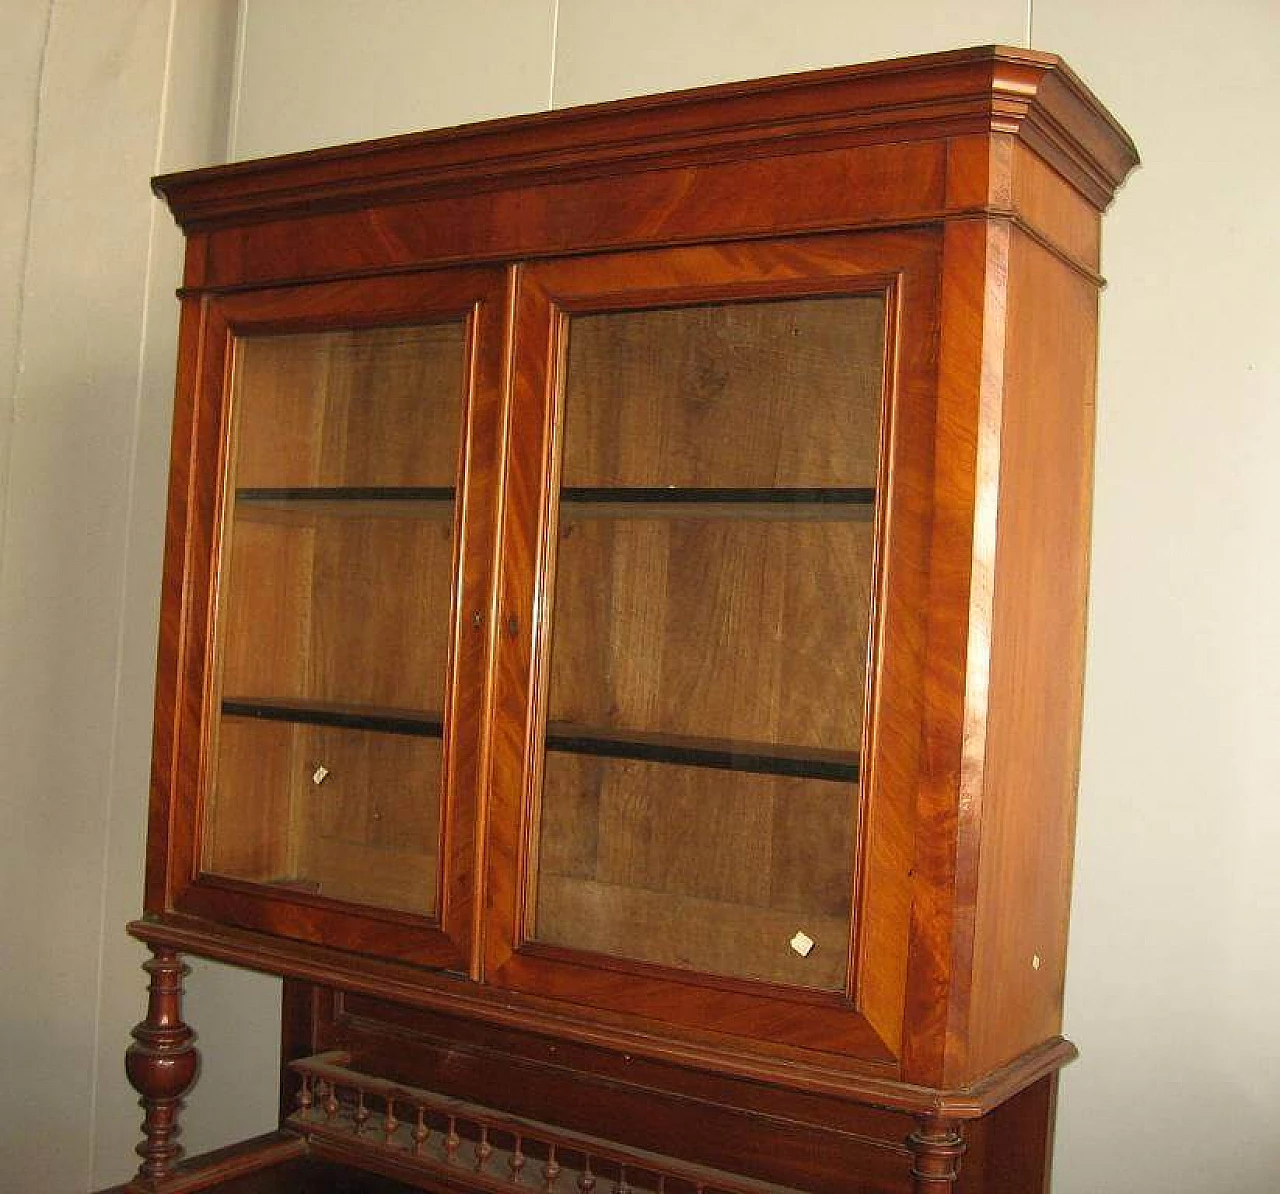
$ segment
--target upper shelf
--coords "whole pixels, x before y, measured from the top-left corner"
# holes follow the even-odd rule
[[[260,504],[290,502],[343,501],[418,501],[445,502],[453,500],[455,490],[451,487],[367,486],[306,486],[302,487],[254,488],[241,488],[236,490],[236,497],[239,502]]]
[[[565,753],[680,765],[701,768],[856,783],[859,773],[859,755],[852,751],[586,726],[567,722],[551,722],[547,727],[546,748]],[[443,717],[437,712],[290,698],[265,698],[236,695],[223,698],[220,711],[226,716],[421,737],[442,737]]]
[[[440,518],[452,516],[455,490],[451,487],[309,487],[241,488],[236,490],[237,511],[240,516],[252,518],[261,513],[291,517],[321,514],[348,517],[384,517],[388,516]]]
[[[873,514],[876,492],[874,488],[783,488],[567,487],[561,490],[561,516],[572,518],[747,518],[755,520],[866,520]]]
[[[645,517],[650,518],[739,518],[779,520],[824,520],[841,521],[870,519],[874,509],[876,490],[870,487],[758,488],[596,487],[567,487],[561,490],[562,517],[583,518]],[[237,489],[236,500],[242,515],[251,517],[257,511],[374,517],[387,515],[435,517],[451,515],[455,492],[451,487],[281,487]]]

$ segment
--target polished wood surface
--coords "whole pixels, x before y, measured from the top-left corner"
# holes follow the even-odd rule
[[[1029,238],[1016,234],[1011,238],[999,471],[1004,495],[994,562],[991,658],[987,697],[987,750],[978,856],[968,861],[977,868],[972,980],[965,1063],[952,1077],[962,1081],[1006,1062],[1061,1025],[1081,722],[1092,479],[1097,290]],[[1000,912],[1009,892],[1021,892],[1016,917]]]
[[[885,554],[874,598],[884,606],[879,633],[894,644],[918,641],[934,431],[931,407],[936,248],[933,236],[884,234],[873,237],[825,238],[583,259],[526,267],[517,304],[512,424],[525,430],[513,449],[508,476],[502,605],[518,632],[499,638],[493,732],[489,890],[495,907],[489,923],[487,974],[498,985],[620,1010],[714,1031],[729,1027],[784,1045],[826,1046],[876,1065],[901,1034],[902,975],[911,879],[901,861],[906,848],[913,750],[897,755],[903,782],[877,788],[874,767],[861,773],[858,800],[859,849],[866,852],[863,889],[852,895],[857,932],[823,945],[823,957],[840,968],[839,954],[862,956],[862,966],[843,964],[842,995],[855,1009],[805,1005],[805,1015],[779,1015],[788,998],[777,990],[758,994],[695,972],[670,976],[612,959],[611,965],[538,948],[528,898],[537,845],[523,827],[535,819],[545,780],[560,764],[537,748],[546,722],[524,729],[524,710],[537,698],[539,719],[626,713],[634,676],[640,692],[659,694],[659,685],[644,679],[645,651],[630,650],[612,671],[624,688],[556,707],[555,637],[550,633],[551,597],[587,532],[574,523],[567,544],[549,532],[557,486],[580,480],[561,471],[559,446],[567,440],[570,415],[561,413],[561,369],[572,364],[573,321],[584,313],[642,310],[679,299],[703,304],[805,298],[815,293],[856,295],[860,319],[878,301],[893,332],[882,353],[895,366],[894,391],[876,449],[885,454],[892,433],[899,448],[870,475],[855,455],[846,475],[829,474],[818,456],[806,462],[817,474],[786,473],[785,480],[889,481],[882,503],[902,528]],[[885,522],[842,524],[855,553],[851,561],[833,564],[817,545],[833,545],[828,523],[785,528],[745,522],[730,529],[772,549],[743,560],[739,587],[719,585],[727,604],[704,624],[694,618],[673,659],[671,681],[682,700],[672,703],[672,715],[689,719],[695,688],[678,674],[682,658],[691,679],[706,651],[722,663],[705,674],[730,678],[733,667],[761,667],[743,682],[723,684],[718,724],[679,722],[680,728],[767,741],[779,728],[768,706],[767,663],[790,666],[793,657],[834,656],[840,619],[857,618],[858,563],[882,548]],[[880,717],[874,732],[848,702],[861,686],[861,662],[848,670],[810,707],[811,680],[778,686],[800,712],[784,729],[811,743],[844,719],[834,741],[845,748],[861,745],[849,737],[901,732],[917,717],[920,698],[913,652],[905,651],[873,695]],[[749,626],[756,594],[809,584],[837,609],[818,609],[773,656],[767,638],[735,661],[733,636],[720,628],[730,610]],[[654,639],[653,615],[661,610],[674,580],[670,568],[636,568],[641,595],[631,615],[616,609],[573,611],[579,624],[609,627],[609,636],[628,632],[637,645]],[[702,571],[688,576],[688,592],[716,591],[714,557],[689,547],[676,562]],[[679,913],[670,903],[665,911],[651,899],[620,910],[617,916],[641,918],[658,937]],[[574,649],[566,666],[576,685],[600,667]],[[597,902],[607,891],[558,884],[555,892]],[[656,476],[641,454],[623,480],[652,480]],[[795,983],[801,970],[779,960],[772,975]],[[730,445],[705,448],[741,468]],[[819,531],[808,557],[794,547]],[[846,319],[851,336],[859,335],[857,319]],[[695,471],[680,480],[715,480]],[[779,945],[805,926],[796,921]],[[597,604],[609,591],[588,590]],[[690,456],[683,468],[706,467]],[[759,480],[754,473],[740,472],[735,479]],[[582,457],[587,470],[598,449]],[[542,676],[550,675],[548,701]]]
[[[287,976],[286,1058],[346,1048],[375,1076],[796,1190],[1044,1194],[1055,1073],[1075,1052],[1059,1035],[1078,745],[1101,211],[1137,158],[1129,138],[1054,56],[998,47],[714,88],[172,176],[156,183],[188,233],[161,629],[145,919],[130,929],[168,958],[182,949]],[[155,1163],[171,1167],[168,1120],[150,1130]],[[377,1169],[376,1151],[343,1141],[341,1151]]]
[[[173,949],[163,946],[152,946],[152,957],[142,965],[149,977],[147,1015],[132,1031],[133,1042],[125,1053],[125,1071],[131,1086],[139,1093],[145,1117],[142,1127],[144,1139],[135,1149],[142,1161],[136,1178],[148,1187],[170,1179],[184,1151],[178,1141],[181,1131],[177,1121],[182,1099],[198,1075],[199,1055],[192,1042],[196,1034],[182,1019],[183,980],[190,971]]]
[[[390,138],[347,149],[336,149],[158,178],[154,184],[187,230],[233,227],[252,218],[279,217],[404,201],[422,190],[467,194],[486,187],[579,183],[608,170],[644,169],[653,159],[671,162],[760,157],[783,144],[789,151],[869,145],[894,145],[894,155],[909,157],[911,143],[998,131],[1020,134],[1073,185],[1103,207],[1136,161],[1137,153],[1124,131],[1060,58],[1043,52],[1002,46],[969,49],[621,101],[552,114],[514,118],[452,130]],[[871,207],[883,201],[868,194],[859,201]]]
[[[531,879],[530,938],[539,942],[683,969],[842,991],[850,926],[856,788],[815,781],[840,751],[855,760],[861,746],[870,607],[886,309],[880,297],[713,301],[687,306],[569,315],[560,400],[560,501],[549,634],[548,742],[558,753],[545,763]],[[629,737],[653,762],[575,758],[573,750],[597,753],[604,737],[621,753]],[[806,779],[761,780],[750,772],[787,761]],[[581,495],[614,492],[649,500],[582,503]],[[807,494],[823,494],[821,520],[811,517]]]
[[[192,411],[176,418],[166,590],[171,595],[162,624],[157,710],[167,732],[157,734],[154,779],[171,811],[172,851],[149,857],[148,903],[357,951],[376,939],[385,955],[468,970],[476,936],[477,766],[476,728],[488,646],[488,622],[461,618],[460,600],[483,603],[492,583],[494,512],[487,499],[500,414],[504,277],[501,271],[463,270],[421,279],[392,278],[228,296],[204,306],[208,352],[193,346]],[[315,733],[274,734],[260,726],[233,725],[224,752],[214,711],[235,698],[326,701],[337,711],[370,704],[418,710],[441,720],[439,762],[427,746],[387,742],[380,752],[357,748],[354,769],[376,780],[379,754],[412,763],[382,807],[368,799],[349,817],[371,826],[363,841],[341,842],[314,816]],[[249,486],[236,486],[241,436],[232,435],[237,406],[226,383],[240,342],[258,346],[257,370],[272,378],[250,415],[268,441],[279,424],[295,450],[286,466],[247,460]],[[461,414],[430,436],[413,396],[463,386]],[[327,836],[335,872],[328,891],[296,872],[298,860]],[[413,874],[394,868],[361,891],[352,871],[391,843]],[[263,845],[248,874],[241,829],[265,829],[289,825],[273,852]],[[330,515],[347,488],[391,508],[385,516]],[[410,810],[438,822],[445,851],[424,846],[422,822],[396,814]],[[378,439],[401,445],[382,463],[352,436],[375,431]],[[203,811],[221,807],[229,818],[227,833],[204,837]],[[371,377],[393,397],[381,407],[361,388]],[[389,905],[381,922],[372,922],[367,900],[381,893]],[[254,759],[282,779],[267,798]],[[420,467],[407,473],[405,442],[422,444]],[[418,511],[384,496],[403,481]],[[445,479],[456,496],[445,518],[436,492]],[[276,744],[263,756],[239,748],[248,739]],[[300,415],[309,394],[324,414]],[[322,496],[319,504],[296,494],[309,487]],[[446,365],[461,345],[461,364]]]

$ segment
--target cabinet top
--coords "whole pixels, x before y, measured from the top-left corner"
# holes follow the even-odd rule
[[[152,185],[187,231],[408,201],[431,196],[601,177],[682,165],[891,142],[917,141],[988,132],[1013,134],[1023,140],[1101,210],[1139,159],[1131,138],[1057,55],[996,45],[712,86],[459,126],[161,176]]]

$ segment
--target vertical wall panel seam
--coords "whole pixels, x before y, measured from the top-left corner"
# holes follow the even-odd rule
[[[40,51],[32,118],[32,133],[27,191],[27,208],[17,272],[19,290],[15,312],[12,376],[3,382],[8,390],[6,408],[0,412],[0,417],[8,424],[7,433],[0,442],[0,567],[0,584],[5,574],[7,533],[9,521],[9,483],[18,419],[19,395],[24,362],[27,282],[33,228],[37,169],[39,160],[40,136],[46,76],[56,0],[49,0]]]
[[[151,280],[160,200],[151,196],[143,272],[142,303],[139,318],[134,396],[130,413],[130,437],[125,472],[124,524],[118,592],[113,684],[111,703],[111,731],[106,768],[107,788],[101,855],[98,942],[95,973],[95,1011],[92,1035],[88,1145],[89,1172],[98,1186],[93,1170],[96,1162],[100,1091],[104,990],[108,925],[106,921],[111,870],[113,810],[117,799],[116,785],[122,722],[130,559],[135,517],[138,460],[145,384],[145,359],[151,307]],[[170,0],[153,151],[152,173],[159,172],[168,122],[178,0]]]
[[[228,98],[228,108],[227,133],[224,160],[230,162],[238,159],[238,143],[242,104],[250,0],[237,0],[237,25],[230,96]]]
[[[548,100],[548,110],[553,110],[555,106],[555,82],[558,51],[558,38],[560,11],[560,0],[552,0],[551,40],[550,50]]]

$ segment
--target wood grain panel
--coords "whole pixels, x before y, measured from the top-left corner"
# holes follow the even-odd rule
[[[931,235],[886,233],[593,257],[524,268],[516,318],[513,426],[521,429],[508,470],[502,605],[510,632],[499,639],[494,732],[487,976],[499,986],[592,1006],[592,1017],[620,1014],[659,1017],[674,1030],[751,1033],[758,1053],[799,1046],[841,1051],[870,1065],[891,1055],[901,1032],[911,895],[910,872],[920,715],[921,630],[933,463],[937,239]],[[858,859],[855,999],[858,1012],[811,1006],[816,992],[791,1006],[762,986],[758,997],[724,978],[701,986],[661,979],[658,968],[601,970],[573,963],[569,952],[521,952],[523,905],[539,842],[526,839],[522,825],[541,799],[543,761],[535,741],[516,732],[553,667],[577,674],[599,661],[566,662],[543,650],[553,588],[546,578],[546,524],[561,473],[547,463],[559,432],[556,397],[571,322],[586,315],[742,300],[780,302],[841,294],[881,297],[891,338],[883,352],[893,379],[890,417],[882,436],[892,465],[883,502],[899,532],[884,539],[881,519],[836,533],[873,542],[886,558],[871,602],[884,612],[876,626],[877,650],[891,650],[900,663],[881,677],[878,730],[863,729],[876,746],[873,768],[890,782],[860,786],[855,850]],[[629,526],[643,522],[614,509],[608,519],[586,513],[587,502],[560,504],[561,527],[574,529],[551,546],[572,554],[574,535],[586,535],[584,575],[606,558],[604,523]],[[806,559],[778,557],[741,570],[739,600],[745,608],[777,606],[767,591],[779,570],[802,577],[830,566]],[[575,620],[590,634],[607,638],[613,618],[607,581],[598,580]],[[751,536],[767,535],[774,519],[745,520],[722,512],[698,522],[709,542],[749,526]],[[600,845],[600,836],[562,841],[561,864],[582,880]],[[559,827],[594,815],[602,790],[580,788],[552,818]],[[673,566],[648,543],[633,550],[638,576],[666,585]],[[820,641],[828,606],[851,600],[842,581],[813,586],[822,611],[809,617]],[[650,597],[636,608],[633,635],[652,653],[659,601]],[[633,656],[613,669],[626,684],[649,685]],[[812,677],[790,680],[789,700],[805,701]],[[779,850],[801,851],[804,832],[778,836]],[[689,575],[686,592],[700,588],[691,559],[669,557]],[[756,634],[751,652],[771,652],[774,629]],[[844,866],[825,857],[815,869],[834,876]],[[708,649],[689,638],[688,652],[696,662]],[[858,555],[847,543],[832,542],[831,554]],[[778,888],[779,908],[802,894]],[[731,712],[739,694],[718,693]],[[561,557],[559,582],[574,569]],[[714,581],[715,559],[702,564]]]
[[[436,910],[440,834],[441,746],[438,740],[227,717],[220,722],[218,756],[206,838],[205,869],[212,873],[336,899],[429,914]],[[326,773],[318,783],[313,777],[322,765]]]
[[[444,697],[451,635],[451,596],[454,579],[454,550],[451,525],[446,521],[384,518],[365,521],[348,520],[326,521],[317,527],[311,652],[311,692],[297,695],[406,708],[440,708]]]
[[[237,517],[230,529],[230,561],[224,572],[223,691],[226,695],[289,698],[419,709],[439,709],[444,699],[454,558],[451,521],[436,518],[360,517],[298,514],[266,518],[251,508],[248,517]]]
[[[267,881],[294,876],[297,872],[298,842],[293,830],[296,803],[302,789],[295,729],[243,719],[228,719],[219,727],[216,771],[208,807],[203,868],[213,872],[254,881]]]
[[[456,480],[459,433],[459,413],[464,391],[465,323],[455,320],[433,324],[245,337],[239,339],[236,380],[237,426],[236,486],[245,488],[319,486],[452,486]]]
[[[385,849],[408,849],[421,853],[436,852],[439,833],[440,743],[437,739],[310,727],[306,743],[309,762],[324,766],[329,774],[318,788],[319,804],[315,836],[332,837]]]
[[[523,189],[440,196],[377,208],[233,226],[210,233],[206,285],[222,288],[282,279],[310,279],[485,260],[496,261],[722,237],[769,237],[788,232],[878,225],[906,218],[908,212],[931,219],[941,210],[944,150],[939,143],[854,148],[843,154],[797,152],[770,160],[646,170],[617,177],[590,178],[574,184],[547,183]]]
[[[619,759],[596,759],[554,752],[545,763],[545,786],[554,796],[544,801],[540,862],[543,872],[758,906],[820,912],[833,916],[849,915],[855,792],[851,784],[777,776],[762,776]]]
[[[639,763],[628,760],[606,760],[601,795],[601,830],[596,875],[602,882],[616,886],[758,906],[769,903],[773,778],[709,772],[703,769]],[[547,776],[547,797],[556,790],[558,778],[552,768]],[[643,951],[649,947],[650,938],[638,937],[633,948]],[[850,800],[840,810],[848,817]]]
[[[749,775],[624,760],[592,759],[558,753],[548,756],[533,935],[540,941],[684,967],[802,985],[841,986],[849,927],[856,791],[852,785],[774,776]],[[820,962],[803,966],[786,944],[798,929],[819,942]]]
[[[302,696],[310,687],[309,676],[312,651],[316,530],[313,519],[282,523],[247,518],[236,519],[229,529],[222,583],[223,601],[221,647],[222,689],[227,695]]]
[[[549,720],[609,727],[856,751],[861,742],[874,533],[869,521],[788,522],[674,517],[576,520],[561,507],[549,700]]]
[[[907,969],[908,1031],[904,1046],[904,1071],[910,1080],[935,1087],[947,1081],[947,1052],[953,1020],[962,1016],[966,986],[955,981],[971,943],[972,894],[957,890],[958,857],[969,848],[980,806],[985,723],[985,651],[990,621],[990,549],[997,507],[995,486],[1002,355],[1002,289],[990,285],[1003,275],[1007,227],[991,220],[949,223],[944,233],[941,308],[932,482],[923,671],[918,680],[922,702],[920,776],[916,791],[910,950]]]
[[[619,942],[627,942],[626,955],[679,970],[731,976],[818,989],[837,990],[844,985],[848,920],[810,916],[801,918],[810,936],[823,944],[802,960],[787,944],[800,925],[795,913],[753,908],[748,914],[736,904],[548,875],[543,877],[541,919],[556,923],[557,932],[577,950],[617,955]]]
[[[1014,210],[1030,228],[1087,270],[1095,273],[1100,267],[1101,216],[1095,206],[1074,190],[1040,157],[1027,147],[1019,144],[1014,146],[1012,164],[1012,194]]]
[[[1002,502],[996,551],[988,732],[973,961],[969,1050],[964,1075],[979,1075],[1058,1033],[1060,1028],[1080,737],[1092,478],[1097,288],[1026,236],[1015,235],[1011,246],[1004,407],[1000,456]]]
[[[572,317],[570,322],[565,382],[562,484],[566,486],[779,487],[874,486],[878,467],[880,406],[883,384],[884,301],[880,295],[712,305]]]

